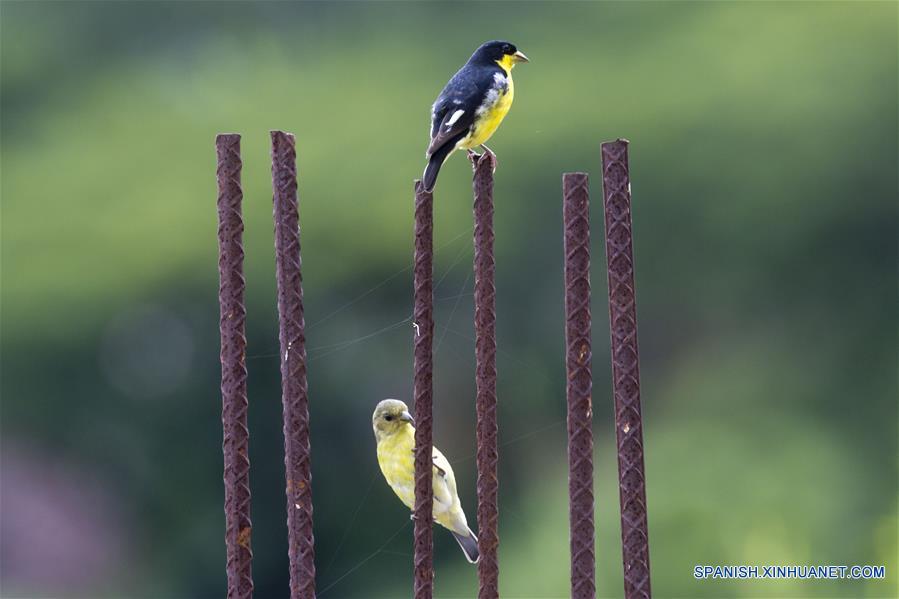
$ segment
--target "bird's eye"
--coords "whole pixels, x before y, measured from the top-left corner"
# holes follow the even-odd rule
[[[385,418],[385,420],[389,422],[393,420],[394,417],[391,415],[386,415]]]
[[[516,51],[514,47],[510,45],[506,44],[503,48],[504,53],[508,54],[512,54]]]

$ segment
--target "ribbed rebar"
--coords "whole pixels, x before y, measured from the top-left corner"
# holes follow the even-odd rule
[[[474,244],[476,363],[476,402],[477,422],[476,429],[477,445],[478,545],[480,556],[478,564],[479,586],[479,599],[498,599],[498,448],[496,347],[495,272],[493,214],[493,175],[496,165],[495,155],[487,150],[479,158],[472,157],[474,173],[473,180]]]
[[[432,447],[433,342],[433,194],[425,191],[422,182],[417,180],[415,185],[414,266],[414,379],[413,383],[415,430],[414,579],[414,599],[431,599],[433,592],[433,538],[432,519],[433,501],[432,474],[433,470]]]
[[[618,458],[625,598],[651,598],[648,535],[640,390],[631,212],[631,193],[628,167],[627,140],[602,143],[605,226],[608,272],[611,349]]]
[[[595,595],[595,558],[593,468],[591,337],[590,234],[588,177],[586,173],[564,173],[563,178],[563,217],[564,225],[567,395],[567,419],[568,437],[571,586],[571,599],[593,599]]]
[[[248,598],[253,594],[249,474],[247,413],[248,409],[247,386],[244,290],[242,232],[243,234],[240,141],[239,134],[221,134],[216,137],[217,160],[219,265],[220,286],[219,290],[222,379],[221,383],[225,498],[227,595],[229,599]]]
[[[280,329],[280,349],[285,457],[290,592],[292,599],[312,599],[315,594],[315,579],[308,398],[307,390],[306,363],[297,188],[295,142],[294,135],[280,131],[271,131],[272,172],[278,302]]]

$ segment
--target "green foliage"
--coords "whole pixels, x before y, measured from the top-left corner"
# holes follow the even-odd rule
[[[88,471],[120,510],[123,551],[110,578],[56,589],[4,570],[4,584],[25,593],[123,596],[222,596],[224,587],[220,471],[214,135],[225,130],[243,133],[255,577],[261,598],[286,594],[286,560],[268,130],[282,128],[297,134],[311,395],[318,585],[324,597],[406,597],[411,576],[411,526],[383,545],[409,519],[377,473],[369,413],[382,397],[410,398],[411,327],[403,323],[411,304],[412,181],[424,167],[429,105],[447,78],[482,40],[511,38],[532,60],[516,70],[516,104],[490,146],[498,153],[496,216],[501,422],[501,588],[508,597],[566,597],[568,581],[565,458],[560,172],[584,169],[593,175],[597,546],[599,591],[603,597],[622,594],[604,290],[599,142],[622,135],[631,140],[653,587],[659,596],[892,596],[896,595],[897,424],[896,383],[897,13],[891,3],[530,3],[379,3],[190,3],[2,4],[2,382],[3,455],[19,447],[63,467]],[[475,519],[473,364],[470,265],[470,170],[462,156],[455,156],[442,172],[436,198],[438,298],[435,438],[455,466],[464,504]],[[880,582],[695,582],[693,565],[745,563],[886,564],[888,579]],[[477,577],[448,536],[437,530],[436,589],[440,597],[473,596]],[[184,373],[157,357],[178,337]]]

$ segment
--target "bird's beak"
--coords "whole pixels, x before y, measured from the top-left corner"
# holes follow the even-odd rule
[[[525,63],[530,62],[528,58],[525,54],[520,51],[516,51],[513,55],[512,59],[513,63]]]
[[[409,412],[407,411],[403,411],[399,418],[400,418],[401,421],[407,422],[413,425],[413,427],[415,423],[413,418]]]

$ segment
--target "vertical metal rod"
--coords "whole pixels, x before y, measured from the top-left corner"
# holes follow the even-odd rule
[[[493,213],[493,175],[496,165],[495,154],[486,150],[479,158],[472,155],[474,203],[474,244],[476,363],[477,458],[478,532],[480,559],[478,563],[479,587],[479,599],[498,599],[498,585],[498,451],[496,346],[495,275]]]
[[[625,598],[651,598],[648,535],[640,390],[631,212],[631,194],[628,167],[627,140],[620,139],[602,144],[605,227],[608,273],[611,349],[618,458]]]
[[[271,131],[272,175],[279,321],[280,325],[280,348],[286,481],[287,514],[290,572],[291,599],[312,599],[315,594],[315,579],[308,398],[302,286],[296,170],[295,140],[293,135],[280,131]]]
[[[571,573],[571,599],[593,599],[595,595],[595,557],[593,468],[591,331],[590,236],[588,175],[584,173],[564,173],[563,178],[563,204],[565,271],[567,405]]]
[[[413,385],[414,405],[414,415],[416,423],[415,440],[414,568],[414,599],[431,599],[433,591],[433,536],[432,521],[433,499],[432,476],[433,467],[432,450],[433,342],[433,195],[425,190],[421,181],[415,180],[414,276],[414,377]]]
[[[239,134],[221,134],[216,137],[218,198],[219,286],[222,382],[221,383],[225,498],[227,594],[229,599],[248,598],[253,594],[251,536],[249,471],[247,413],[248,409],[247,386],[244,290],[242,232],[243,234],[240,141]]]

